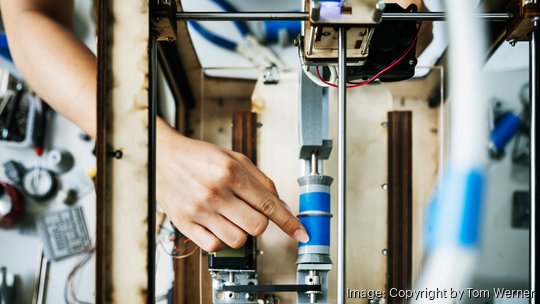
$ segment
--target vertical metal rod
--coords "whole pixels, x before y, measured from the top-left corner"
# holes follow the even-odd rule
[[[311,157],[311,175],[319,175],[318,162],[317,152],[315,151],[313,151]]]
[[[149,107],[148,116],[149,124],[148,135],[149,137],[148,154],[148,238],[147,249],[148,263],[148,303],[155,303],[155,265],[156,223],[156,134],[157,104],[158,103],[157,88],[158,84],[157,43],[156,38],[151,36],[149,48],[150,82],[149,95]]]
[[[536,243],[535,239],[536,233],[536,213],[537,177],[537,164],[536,160],[537,138],[537,121],[540,111],[538,106],[539,98],[539,93],[538,89],[540,85],[538,63],[539,37],[539,31],[540,17],[535,17],[533,20],[533,29],[530,36],[530,65],[529,69],[530,73],[530,77],[529,81],[530,91],[531,120],[530,135],[530,196],[531,209],[530,216],[531,216],[530,225],[530,288],[533,293],[535,290],[535,249]]]
[[[338,144],[339,148],[338,161],[338,248],[337,301],[338,304],[345,304],[346,260],[346,96],[347,76],[346,65],[347,39],[346,34],[347,30],[344,26],[339,29],[339,40],[338,63],[339,70],[338,95]]]
[[[313,52],[315,37],[315,26],[311,25],[310,26],[310,38],[308,42],[308,48],[307,54],[312,56]]]

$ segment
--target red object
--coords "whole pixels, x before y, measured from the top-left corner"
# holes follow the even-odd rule
[[[17,188],[4,182],[3,181],[0,185],[5,191],[8,198],[12,204],[11,209],[8,214],[4,215],[0,215],[0,228],[10,228],[14,226],[22,219],[25,214],[25,203],[24,198],[20,192]]]
[[[43,150],[43,147],[36,147],[35,150],[36,155],[38,156],[42,156],[44,148]]]

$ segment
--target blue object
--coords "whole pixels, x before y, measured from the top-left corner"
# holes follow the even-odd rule
[[[463,209],[462,220],[459,235],[460,244],[468,247],[477,245],[479,240],[479,234],[481,223],[481,210],[483,198],[484,182],[484,175],[477,171],[471,171],[466,177],[464,199],[465,200]]]
[[[482,220],[482,208],[484,196],[485,184],[485,174],[483,170],[478,168],[459,169],[450,165],[445,171],[441,184],[437,185],[435,198],[430,202],[427,210],[426,237],[426,250],[431,251],[442,244],[452,243],[458,246],[466,248],[474,248],[478,246],[480,241],[480,232]]]
[[[194,21],[189,21],[188,23],[201,35],[206,39],[211,42],[219,46],[228,50],[235,51],[238,45],[237,43],[233,41],[223,37],[217,35],[209,31],[198,22]]]
[[[0,55],[5,58],[11,61],[13,61],[12,57],[10,53],[7,37],[5,34],[6,33],[1,33],[0,36]]]
[[[301,31],[301,21],[263,21],[263,29],[265,40],[268,42],[277,42],[279,39],[279,35],[281,31],[286,31],[289,38],[290,37],[295,37],[299,35]]]
[[[217,35],[211,32],[205,27],[201,23],[194,21],[187,22],[202,36],[209,41],[221,47],[231,51],[236,51],[238,43],[229,39]],[[236,12],[237,10],[231,5],[227,2],[223,0],[211,0],[213,2],[226,12]],[[243,38],[249,34],[249,29],[244,21],[234,21],[235,26],[242,36]]]
[[[330,217],[323,215],[310,215],[300,217],[300,221],[306,229],[310,239],[307,243],[299,243],[299,247],[306,246],[330,246]],[[300,213],[308,211],[317,211],[329,213],[330,211],[330,194],[325,192],[308,192],[300,195]]]
[[[237,9],[235,8],[227,2],[223,0],[211,0],[226,12],[237,12]],[[239,20],[233,22],[241,34],[242,36],[246,36],[249,32],[248,28],[245,22],[243,21],[237,21]]]
[[[523,122],[520,117],[515,114],[511,112],[506,112],[497,119],[496,124],[490,135],[491,143],[491,148],[495,150],[495,152],[499,153],[503,151],[505,147],[523,125]]]

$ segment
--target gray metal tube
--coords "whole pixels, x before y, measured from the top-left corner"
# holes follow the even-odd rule
[[[176,15],[176,20],[181,21],[186,21],[190,20],[195,21],[233,21],[238,20],[251,21],[280,20],[308,20],[310,15],[306,12],[178,12]],[[382,13],[382,20],[401,21],[442,21],[446,20],[446,12],[418,12],[416,13]],[[481,13],[478,17],[491,21],[505,22],[512,18],[512,14],[506,13]]]
[[[338,97],[338,145],[339,149],[338,153],[338,235],[337,284],[337,304],[345,304],[346,280],[346,98],[347,80],[346,63],[347,45],[346,28],[340,26],[339,33],[338,68],[339,68]]]
[[[530,232],[530,287],[531,291],[535,292],[535,250],[536,242],[535,238],[536,234],[536,201],[538,181],[537,178],[537,164],[536,155],[537,141],[536,132],[538,127],[537,122],[540,112],[538,105],[539,99],[539,85],[540,87],[538,64],[538,51],[540,47],[539,42],[539,31],[540,17],[535,17],[533,20],[533,29],[530,36],[530,65],[529,69],[530,73],[530,77],[529,81],[530,89],[531,124],[530,131],[530,194],[531,209]]]

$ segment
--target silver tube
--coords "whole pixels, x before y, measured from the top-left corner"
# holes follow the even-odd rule
[[[252,21],[279,20],[308,20],[309,16],[307,12],[179,12],[175,14],[178,21],[188,20],[199,21],[233,21],[237,20]]]
[[[311,175],[319,175],[318,164],[317,152],[312,152],[311,159]]]
[[[533,20],[533,29],[530,36],[530,53],[529,55],[530,59],[529,76],[531,117],[530,138],[530,193],[531,197],[530,200],[531,204],[530,211],[530,268],[530,288],[533,293],[535,290],[535,250],[536,242],[535,238],[536,230],[536,200],[537,172],[536,151],[537,139],[536,135],[537,125],[537,120],[540,113],[538,106],[539,98],[539,92],[538,87],[540,86],[538,64],[539,36],[540,17],[535,17]]]
[[[307,54],[310,55],[314,54],[313,53],[314,44],[315,40],[315,26],[311,25],[310,30],[310,38],[308,42],[308,50]]]
[[[347,76],[346,65],[347,45],[346,28],[340,26],[339,31],[339,39],[338,62],[339,71],[338,94],[338,145],[339,149],[338,160],[338,240],[337,281],[337,304],[345,304],[346,278],[346,187],[346,102]]]
[[[186,21],[190,20],[195,21],[233,21],[238,20],[251,21],[280,20],[301,20],[299,21],[309,20],[309,14],[306,12],[178,12],[176,15],[176,20],[181,21]],[[416,13],[382,13],[382,20],[399,21],[442,21],[446,20],[446,12],[418,12]],[[480,13],[479,17],[488,21],[499,22],[504,22],[514,17],[509,13]]]
[[[418,12],[416,13],[384,13],[382,17],[383,21],[387,20],[392,21],[446,21],[446,12]],[[513,17],[511,13],[478,13],[479,18],[484,19],[487,21],[499,22],[503,22],[507,21]]]

